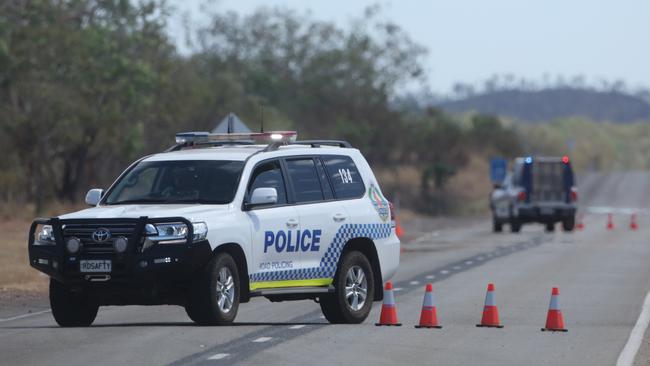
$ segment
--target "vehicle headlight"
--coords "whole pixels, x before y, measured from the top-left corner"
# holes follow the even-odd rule
[[[145,227],[145,231],[147,235],[144,248],[145,249],[156,243],[163,244],[175,244],[184,243],[187,241],[188,229],[187,225],[183,223],[161,223],[159,224],[147,224]],[[204,240],[207,236],[208,228],[206,222],[197,222],[192,224],[193,226],[193,241],[197,241]]]
[[[42,225],[40,230],[37,235],[37,239],[34,243],[34,245],[54,245],[56,244],[54,236],[53,227],[50,225]]]

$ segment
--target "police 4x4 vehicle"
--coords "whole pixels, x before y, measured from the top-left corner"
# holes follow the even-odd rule
[[[244,134],[183,133],[176,136],[176,145],[167,151],[140,159],[123,172],[108,190],[91,189],[86,196],[86,203],[95,207],[53,218],[34,220],[30,229],[28,250],[30,265],[50,276],[50,300],[53,316],[60,326],[88,326],[95,320],[99,305],[168,304],[184,306],[189,317],[200,325],[228,324],[234,320],[240,304],[255,296],[263,296],[272,301],[312,299],[318,302],[326,319],[333,323],[360,323],[367,317],[373,301],[382,300],[382,283],[394,276],[399,264],[399,240],[395,233],[392,207],[383,195],[371,168],[359,151],[342,141],[296,141],[295,131]]]
[[[493,232],[501,232],[503,224],[508,223],[512,232],[519,232],[524,223],[536,222],[544,224],[547,231],[553,231],[557,222],[561,222],[564,231],[570,231],[574,229],[577,206],[577,189],[575,185],[575,180],[569,157],[523,157],[515,159],[512,171],[507,174],[502,182],[496,185],[490,197],[490,205],[493,217]]]

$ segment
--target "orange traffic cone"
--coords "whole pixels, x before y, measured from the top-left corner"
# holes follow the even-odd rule
[[[608,213],[607,230],[613,230],[614,228],[613,218],[612,213]]]
[[[581,216],[578,216],[578,220],[577,227],[578,230],[584,230],[585,227],[583,219],[583,215],[579,215]]]
[[[437,317],[437,313],[433,295],[432,283],[428,283],[426,286],[419,324],[414,326],[417,328],[443,328],[438,323]]]
[[[393,291],[393,286],[391,281],[389,281],[385,284],[384,293],[384,298],[381,311],[379,323],[374,324],[377,326],[401,326],[402,324],[398,322]]]
[[[396,235],[401,239],[402,239],[404,234],[404,231],[401,225],[401,222],[398,215],[395,218],[396,229],[395,227]]]
[[[636,213],[632,213],[631,216],[630,229],[636,231],[638,228],[638,226],[636,218]]]
[[[562,313],[559,307],[559,290],[557,287],[553,287],[552,292],[545,328],[540,329],[543,331],[557,331],[566,332],[569,330],[565,329]]]
[[[489,282],[486,295],[484,308],[481,323],[476,325],[478,327],[482,327],[503,328],[503,325],[500,325],[499,322],[498,310],[495,302],[494,295],[494,291],[495,289],[494,284],[490,283]]]

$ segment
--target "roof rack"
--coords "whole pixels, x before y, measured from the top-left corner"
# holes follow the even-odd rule
[[[290,145],[309,145],[312,147],[319,147],[322,145],[339,147],[344,148],[351,148],[353,147],[349,142],[341,140],[301,140],[299,141],[291,142]]]
[[[194,148],[211,147],[230,146],[254,145],[254,142],[249,140],[235,140],[231,141],[221,141],[199,142],[185,142],[176,144],[165,150],[164,152],[168,152],[179,151],[185,148]]]

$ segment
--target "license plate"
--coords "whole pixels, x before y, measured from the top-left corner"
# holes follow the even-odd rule
[[[541,214],[544,215],[550,215],[554,214],[554,209],[550,208],[541,208],[540,211]]]
[[[91,272],[110,273],[112,269],[112,260],[80,260],[80,272]]]

